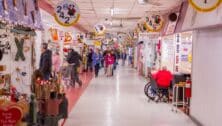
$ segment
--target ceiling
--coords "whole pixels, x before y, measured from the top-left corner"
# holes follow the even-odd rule
[[[135,28],[136,25],[139,20],[147,14],[145,13],[154,12],[166,12],[166,11],[176,7],[180,4],[182,0],[149,0],[149,2],[145,4],[140,4],[139,5],[138,0],[72,0],[77,3],[80,9],[81,15],[80,19],[78,23],[80,25],[85,29],[88,31],[92,31],[94,26],[99,23],[100,24],[105,24],[108,32],[128,31],[129,30]],[[45,1],[53,7],[57,4],[63,0],[47,0]],[[114,14],[115,15],[111,16],[111,10],[112,6],[114,9]]]

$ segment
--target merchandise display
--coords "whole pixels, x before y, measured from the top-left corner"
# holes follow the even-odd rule
[[[40,14],[36,0],[32,1],[28,0],[2,0],[0,3],[0,62],[1,66],[0,75],[0,125],[3,126],[16,126],[22,123],[24,118],[28,115],[29,109],[29,97],[31,93],[30,89],[32,81],[32,74],[35,68],[36,68],[35,63],[34,49],[36,30],[42,29],[41,19]],[[23,11],[17,11],[19,10],[25,10]]]

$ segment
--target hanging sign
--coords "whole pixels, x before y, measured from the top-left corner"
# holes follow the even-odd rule
[[[69,32],[65,32],[65,37],[64,41],[65,43],[73,41],[72,40],[72,34]]]
[[[102,24],[96,24],[98,25],[94,25],[96,26],[94,27],[96,35],[104,35],[105,33],[106,27]]]
[[[94,46],[99,47],[102,45],[101,41],[95,41],[94,44]]]
[[[55,19],[60,25],[65,26],[71,26],[78,22],[78,21],[80,17],[80,11],[78,5],[74,2],[69,0],[65,0],[61,2],[55,7],[55,13],[54,15]]]
[[[51,37],[53,41],[58,41],[59,40],[58,29],[54,28],[50,28],[49,30],[51,33]]]
[[[162,16],[157,14],[154,14],[146,17],[145,25],[146,29],[150,32],[158,32],[162,29],[164,21],[163,22],[163,17]]]
[[[213,11],[214,10],[221,4],[221,0],[188,0],[191,6],[198,11],[205,12]]]

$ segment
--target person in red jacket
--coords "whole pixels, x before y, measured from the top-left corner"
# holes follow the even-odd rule
[[[108,69],[107,72],[107,76],[111,76],[112,74],[113,65],[115,61],[114,62],[114,57],[110,54],[112,53],[108,53],[106,57],[105,56],[105,61],[107,65]]]
[[[156,75],[155,78],[157,85],[159,88],[168,88],[170,85],[173,78],[173,77],[170,71],[167,70],[167,67],[163,67],[162,70],[159,70]]]
[[[167,67],[163,67],[161,71],[160,69],[156,74],[154,79],[156,80],[156,84],[158,88],[162,93],[162,94],[164,97],[164,99],[169,98],[168,89],[170,86],[171,82],[173,78],[173,77],[170,71],[167,70]]]

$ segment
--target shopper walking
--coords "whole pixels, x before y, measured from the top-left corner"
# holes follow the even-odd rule
[[[112,76],[113,69],[113,65],[115,61],[114,60],[114,56],[110,53],[108,53],[106,57],[105,61],[107,64],[107,68],[108,66],[107,71],[107,76]]]
[[[73,50],[75,49],[69,49],[69,52],[67,58],[67,62],[69,63],[71,71],[71,76],[72,84],[71,84],[74,88],[75,86],[75,82],[77,82],[81,88],[82,85],[82,81],[79,79],[78,71],[77,70],[79,66],[80,68],[80,63],[82,59],[80,55],[75,51]]]
[[[43,43],[42,46],[42,53],[40,59],[40,64],[39,69],[43,76],[44,81],[45,80],[49,80],[50,76],[51,76],[52,68],[52,54],[51,50],[48,49],[48,45],[47,43]]]
[[[61,62],[60,56],[58,51],[56,51],[53,56],[52,59],[52,68],[54,75],[54,76],[58,74],[60,70]]]
[[[88,54],[87,57],[87,72],[89,69],[91,73],[93,70],[92,65],[93,67],[92,61],[93,61],[92,57],[93,53],[93,51],[94,50],[90,49]]]
[[[98,77],[99,69],[100,69],[100,65],[102,58],[102,57],[98,49],[96,49],[96,50],[93,54],[92,58],[93,60],[93,64],[95,72],[95,77]]]
[[[125,49],[122,53],[121,57],[122,59],[122,66],[125,66],[125,62],[127,58],[127,55]]]
[[[108,67],[108,63],[106,59],[107,57],[107,55],[109,51],[107,48],[103,53],[103,57],[104,63],[103,62],[104,66],[105,76],[107,73]]]

